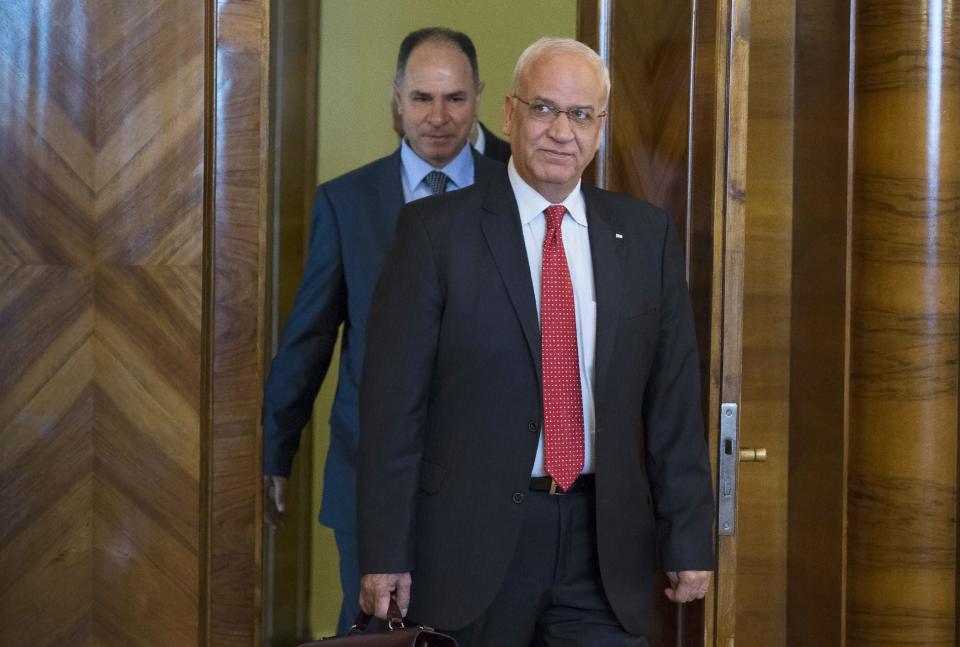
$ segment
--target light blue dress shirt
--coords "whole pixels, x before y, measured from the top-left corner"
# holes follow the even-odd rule
[[[444,167],[437,169],[424,160],[415,153],[404,138],[401,144],[401,170],[404,200],[408,202],[432,195],[432,191],[423,181],[427,174],[435,170],[440,170],[448,176],[449,180],[446,191],[451,191],[471,185],[474,180],[474,162],[470,144],[466,143],[455,157]]]
[[[584,425],[584,473],[594,473],[594,440],[595,435],[593,390],[596,325],[596,308],[593,271],[585,204],[579,183],[561,204],[568,209],[561,223],[561,233],[574,293]],[[540,311],[543,244],[546,232],[546,218],[543,212],[551,204],[520,177],[511,158],[508,167],[509,179],[517,202],[538,312]],[[545,476],[543,431],[542,427],[536,455],[530,476]]]

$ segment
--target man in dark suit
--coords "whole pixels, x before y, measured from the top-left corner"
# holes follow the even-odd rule
[[[405,202],[432,194],[462,188],[497,171],[503,165],[475,154],[465,142],[474,123],[481,89],[474,46],[466,35],[440,27],[416,31],[405,37],[398,54],[395,95],[406,136],[393,154],[325,183],[317,189],[309,256],[295,304],[286,325],[266,383],[263,409],[264,443],[265,516],[268,523],[276,526],[284,510],[285,487],[302,429],[310,417],[313,403],[328,368],[340,326],[344,325],[338,387],[330,418],[330,443],[324,475],[324,492],[319,521],[333,529],[340,556],[340,570],[344,599],[337,631],[346,632],[358,614],[359,575],[356,552],[356,490],[357,404],[368,304],[388,246],[393,237],[397,213]]]
[[[462,191],[406,205],[399,216],[397,236],[371,304],[360,406],[361,416],[358,502],[362,608],[384,618],[391,598],[414,619],[452,632],[464,646],[644,645],[655,571],[666,570],[673,585],[664,592],[675,603],[704,597],[713,567],[713,495],[699,401],[699,361],[681,251],[671,217],[656,208],[623,195],[580,186],[581,173],[597,151],[609,92],[609,74],[596,52],[570,39],[543,39],[526,50],[516,65],[513,95],[505,99],[504,132],[510,136],[513,156],[507,172]]]

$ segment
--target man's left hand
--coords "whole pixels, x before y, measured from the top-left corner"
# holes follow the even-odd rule
[[[680,571],[678,572],[666,572],[672,586],[664,590],[665,595],[674,603],[684,603],[704,598],[709,587],[711,575],[711,571]]]

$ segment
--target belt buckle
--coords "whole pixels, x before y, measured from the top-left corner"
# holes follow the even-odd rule
[[[552,477],[551,479],[551,483],[548,492],[550,495],[554,495],[558,494],[558,489],[559,487],[557,482]]]

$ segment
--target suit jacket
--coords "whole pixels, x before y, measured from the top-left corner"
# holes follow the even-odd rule
[[[485,139],[484,155],[491,158],[502,162],[506,165],[511,155],[511,147],[510,143],[494,135],[482,122],[478,122],[481,129],[483,130]]]
[[[340,325],[344,324],[337,389],[330,417],[330,443],[324,475],[324,493],[319,520],[330,527],[350,531],[356,528],[356,454],[358,427],[357,407],[368,307],[389,244],[393,237],[397,215],[404,202],[399,148],[395,153],[320,185],[316,191],[309,254],[295,303],[284,329],[265,388],[263,408],[264,444],[264,474],[288,476],[303,427],[311,417],[314,400],[329,366]],[[474,153],[475,179],[482,179],[496,172],[503,165]]]
[[[361,573],[413,572],[411,617],[454,630],[477,618],[495,597],[514,553],[542,421],[540,335],[535,300],[517,207],[505,172],[462,191],[409,204],[401,211],[396,239],[371,304],[361,398],[359,477],[359,544]],[[642,635],[648,619],[655,569],[708,571],[713,565],[712,535],[713,499],[699,397],[699,362],[681,252],[672,221],[664,212],[626,196],[584,186],[596,296],[595,456],[598,550],[605,593],[625,629]]]

